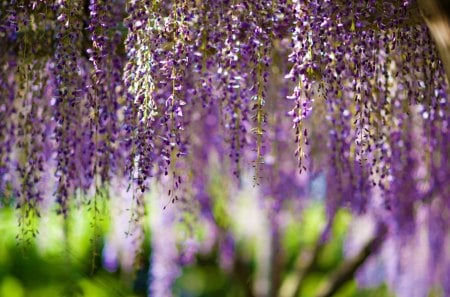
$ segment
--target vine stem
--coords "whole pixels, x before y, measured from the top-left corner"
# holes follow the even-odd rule
[[[322,287],[316,297],[329,297],[333,296],[336,292],[346,284],[353,279],[356,272],[366,261],[370,256],[376,253],[379,249],[384,238],[387,233],[387,226],[383,225],[378,227],[377,234],[370,240],[366,244],[358,254],[354,257],[346,261],[333,272],[326,283]]]

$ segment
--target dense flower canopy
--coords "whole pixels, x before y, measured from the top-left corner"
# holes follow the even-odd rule
[[[330,226],[337,210],[345,206],[357,214],[370,212],[377,218],[378,227],[405,242],[416,232],[417,212],[426,210],[430,228],[429,245],[433,253],[433,281],[439,282],[450,269],[448,249],[450,216],[450,109],[446,76],[433,41],[414,1],[193,0],[159,0],[21,1],[0,1],[0,196],[17,207],[23,240],[37,233],[35,221],[43,209],[54,208],[65,217],[83,196],[93,203],[122,185],[134,205],[130,220],[138,224],[143,214],[144,194],[156,184],[165,187],[167,208],[181,206],[179,211],[194,212],[206,220],[211,218],[210,168],[220,163],[219,173],[237,188],[250,169],[261,199],[270,207],[274,220],[282,208],[311,198],[311,182],[325,178],[327,214]]]

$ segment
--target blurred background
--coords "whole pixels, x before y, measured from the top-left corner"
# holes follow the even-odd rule
[[[320,190],[316,198],[300,206],[292,205],[281,212],[276,223],[270,220],[265,207],[258,197],[257,188],[245,184],[231,199],[224,199],[223,187],[211,188],[210,192],[214,194],[213,219],[208,222],[195,217],[195,212],[180,212],[176,202],[163,209],[166,196],[153,194],[148,197],[148,207],[141,219],[140,229],[126,218],[130,209],[121,209],[122,213],[114,213],[121,208],[111,206],[122,199],[115,197],[103,199],[97,205],[98,210],[93,214],[91,207],[73,207],[65,224],[61,216],[49,213],[37,222],[39,233],[28,238],[21,233],[13,207],[7,203],[0,210],[0,296],[11,297],[66,296],[178,296],[272,296],[316,296],[331,280],[335,271],[360,249],[359,239],[352,234],[352,217],[347,211],[340,211],[334,221],[326,242],[320,239],[326,220]],[[383,282],[372,284],[370,288],[358,288],[356,278],[351,275],[333,296],[394,296]],[[359,222],[358,237],[364,237],[365,227]],[[278,226],[278,234],[274,236],[274,225]],[[295,211],[296,207],[302,207],[302,212]],[[123,221],[117,220],[123,214]],[[114,215],[115,220],[109,220]]]

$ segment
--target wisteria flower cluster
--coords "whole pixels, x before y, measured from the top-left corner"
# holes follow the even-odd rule
[[[239,187],[251,171],[263,205],[269,208],[274,225],[282,208],[311,198],[311,184],[321,178],[325,179],[327,218],[330,227],[339,208],[349,208],[356,214],[372,213],[387,236],[406,242],[417,232],[417,212],[425,208],[429,216],[429,246],[433,252],[434,282],[441,282],[450,266],[448,250],[450,219],[450,113],[448,82],[436,47],[415,1],[251,0],[160,0],[20,1],[0,1],[0,193],[3,203],[17,205],[23,240],[29,240],[38,232],[37,223],[42,212],[53,208],[65,217],[85,199],[97,213],[97,198],[110,195],[125,181],[131,204],[130,223],[139,225],[145,213],[145,195],[156,183],[168,192],[163,208],[180,206],[179,212],[195,213],[199,220],[215,224],[214,196],[209,187],[211,168],[220,163],[216,173],[224,177],[223,187]],[[224,239],[220,244],[225,256],[233,251],[233,241]],[[156,250],[165,249],[155,240]],[[171,254],[171,265],[176,262]]]

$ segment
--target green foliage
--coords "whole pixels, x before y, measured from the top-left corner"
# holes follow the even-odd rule
[[[15,236],[19,231],[12,208],[7,207],[0,210],[0,245],[5,248],[0,249],[0,297],[81,296],[91,297],[116,296],[145,296],[148,266],[143,267],[134,280],[119,271],[110,273],[101,267],[100,256],[96,260],[96,269],[91,271],[93,229],[91,225],[93,212],[88,210],[73,210],[68,217],[67,236],[64,240],[64,231],[61,223],[62,217],[53,214],[39,227],[43,230],[36,238],[35,242],[25,247],[17,246]],[[215,248],[210,254],[200,255],[194,264],[184,267],[182,275],[177,279],[173,289],[174,296],[191,297],[209,297],[218,296],[233,297],[246,296],[240,276],[230,271],[223,271],[218,264],[218,252]],[[293,262],[299,252],[313,249],[324,227],[324,209],[322,203],[316,202],[307,207],[301,220],[291,219],[281,239],[286,261],[285,267],[288,274],[293,268]],[[314,297],[319,287],[326,281],[330,274],[342,261],[342,244],[351,218],[349,212],[341,211],[337,214],[332,230],[331,239],[323,248],[316,265],[304,280],[299,296],[306,297]],[[335,296],[340,297],[392,297],[385,286],[373,289],[358,289],[354,280],[343,287]],[[257,251],[258,245],[243,241],[238,247],[238,251],[245,260],[252,272],[258,264]],[[104,237],[109,227],[107,216],[98,221],[97,231],[99,236]],[[222,207],[217,206],[218,213],[227,224],[235,224],[229,214],[219,211]],[[102,246],[98,246],[97,254],[101,254]],[[146,250],[144,257],[149,257],[150,251]],[[146,258],[144,262],[148,263],[150,259]]]
[[[91,273],[91,250],[92,229],[89,225],[90,221],[88,210],[74,210],[68,217],[68,227],[67,238],[64,240],[64,231],[61,223],[62,217],[55,214],[49,216],[42,222],[40,227],[42,231],[35,241],[25,247],[17,244],[15,237],[19,231],[13,210],[9,208],[2,208],[0,212],[0,247],[0,297],[81,296],[89,297],[94,296],[139,296],[133,293],[132,283],[128,283],[122,280],[120,273],[110,273],[100,268]]]

